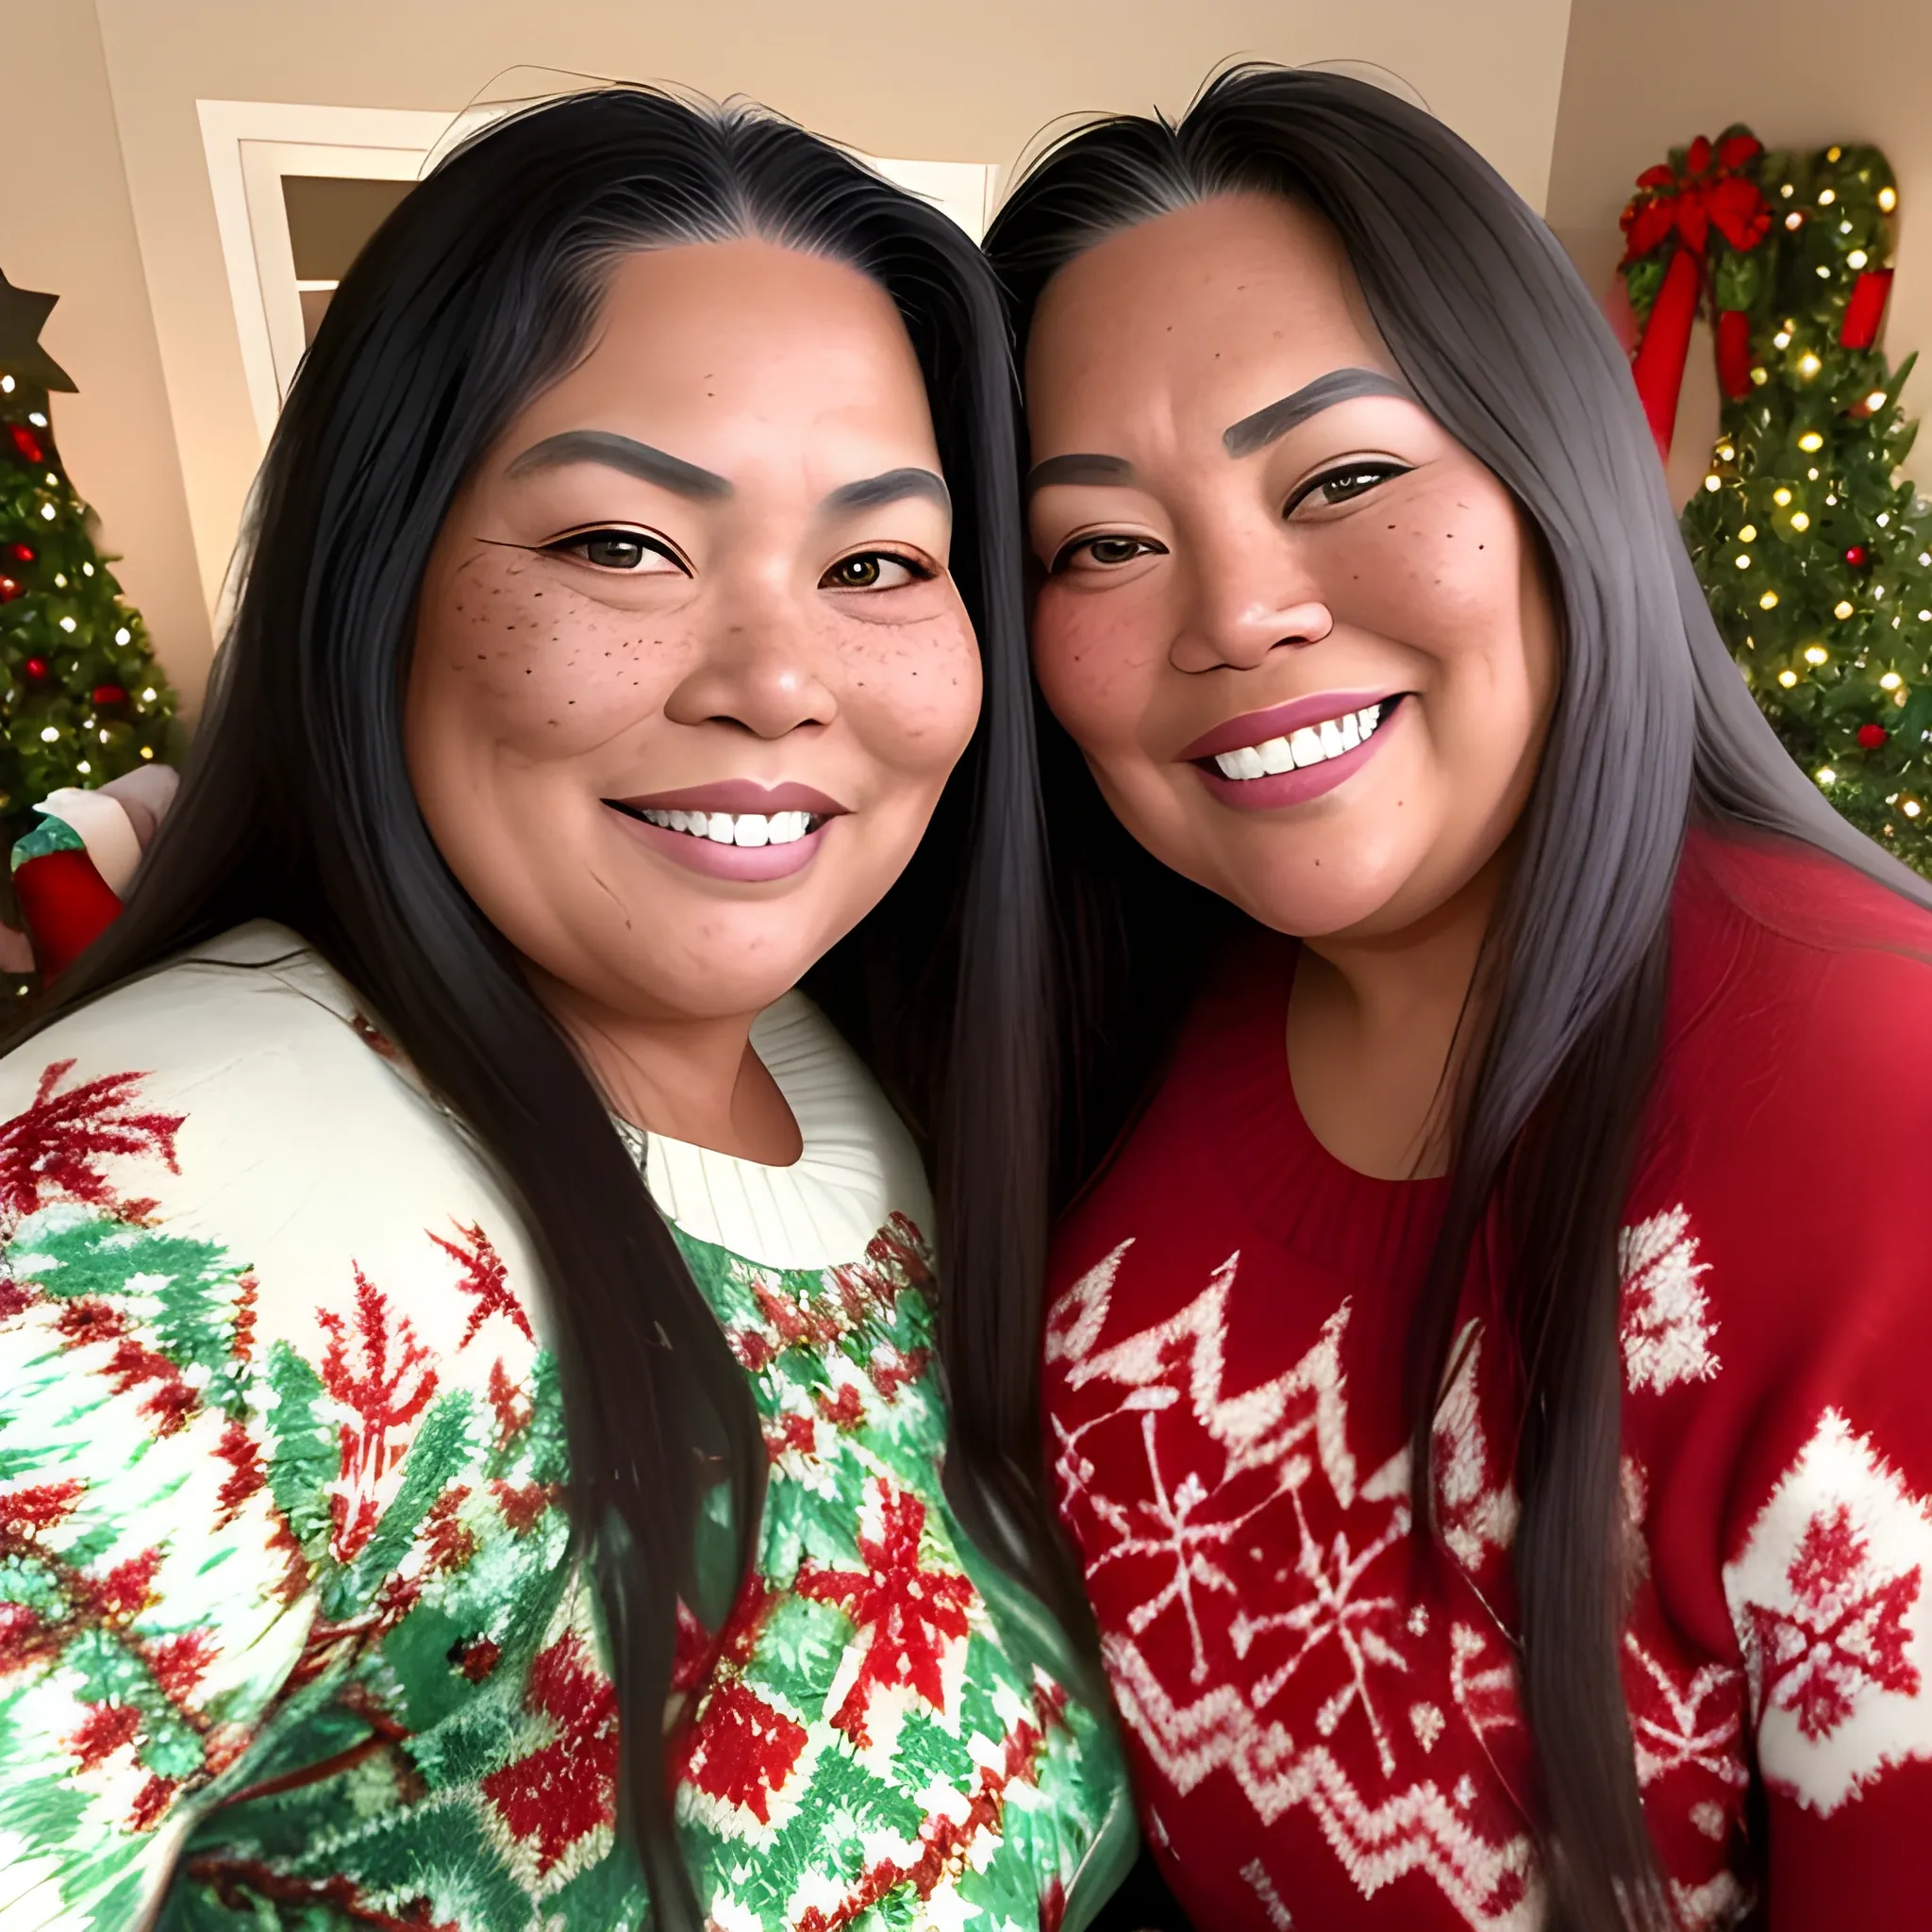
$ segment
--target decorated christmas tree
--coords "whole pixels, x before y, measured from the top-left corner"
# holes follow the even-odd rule
[[[1733,129],[1714,146],[1702,142],[1643,178],[1624,221],[1630,246],[1624,272],[1643,330],[1636,371],[1661,443],[1667,444],[1676,392],[1668,369],[1682,369],[1686,283],[1694,308],[1700,285],[1715,316],[1723,415],[1708,471],[1684,515],[1684,531],[1714,612],[1747,682],[1789,751],[1850,822],[1932,876],[1932,507],[1896,475],[1915,434],[1897,399],[1914,358],[1894,369],[1876,344],[1890,281],[1899,195],[1884,156],[1870,146],[1833,146],[1816,154],[1764,153],[1743,129]],[[1681,210],[1701,198],[1707,213],[1687,232]]]
[[[0,833],[8,842],[34,821],[30,807],[59,787],[92,788],[169,753],[175,697],[153,657],[140,615],[125,601],[92,533],[90,513],[65,475],[52,434],[48,393],[76,387],[38,343],[39,331],[57,298],[14,288],[0,275]]]

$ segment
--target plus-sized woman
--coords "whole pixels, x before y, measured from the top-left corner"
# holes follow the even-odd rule
[[[486,1932],[1078,1925],[1091,1920],[1129,1813],[1105,1718],[1021,1574],[1051,1587],[1051,1546],[1007,1474],[1005,1367],[976,1342],[1005,1295],[1028,1303],[1044,1242],[1040,885],[1004,330],[984,264],[946,220],[790,125],[618,89],[536,109],[480,138],[412,192],[342,284],[299,376],[267,462],[242,603],[192,769],[118,922],[61,982],[60,1012],[0,1066],[0,1924],[26,1928],[436,1928]],[[941,1492],[942,1358],[962,1422]],[[944,1203],[937,1225],[918,1149],[880,1080],[930,1150]],[[935,1328],[935,1235],[949,1295]]]
[[[1071,744],[1049,749],[1048,805],[1088,1039],[1044,1360],[1054,1471],[1137,1760],[1144,1822],[1173,1887],[1202,1928],[1636,1928],[1910,1924],[1924,1914],[1923,1823],[1932,1812],[1932,1425],[1920,1374],[1932,1302],[1932,1228],[1910,1174],[1932,1128],[1932,926],[1926,888],[1839,822],[1776,744],[1720,643],[1677,537],[1623,358],[1553,239],[1488,167],[1430,118],[1357,82],[1254,69],[1215,83],[1180,125],[1121,119],[1066,139],[1024,180],[989,239],[1024,336],[1037,677]],[[1916,680],[1927,641],[1907,618],[1895,668]]]

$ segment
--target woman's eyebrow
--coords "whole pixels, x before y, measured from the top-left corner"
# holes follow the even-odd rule
[[[692,500],[717,500],[734,495],[734,485],[724,476],[622,434],[594,430],[573,430],[551,436],[525,450],[509,463],[506,473],[511,479],[550,468],[583,462],[595,463],[659,486]]]
[[[1314,415],[1341,402],[1365,396],[1385,395],[1414,402],[1413,393],[1405,383],[1383,373],[1361,368],[1344,368],[1329,372],[1285,397],[1238,421],[1224,433],[1224,446],[1229,458],[1241,458],[1255,454]]]
[[[909,498],[924,498],[950,515],[952,509],[951,497],[943,479],[933,471],[920,467],[903,467],[840,486],[827,494],[821,507],[822,511],[834,512],[873,508]]]
[[[1031,468],[1024,481],[1024,492],[1027,497],[1043,487],[1064,484],[1104,485],[1129,487],[1134,483],[1134,468],[1124,458],[1098,453],[1071,453],[1044,459]]]

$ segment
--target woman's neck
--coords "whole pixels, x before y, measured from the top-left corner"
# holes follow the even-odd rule
[[[1507,862],[1501,853],[1458,892],[1424,918],[1391,935],[1325,937],[1303,941],[1289,1007],[1287,1055],[1297,1105],[1318,1141],[1342,1163],[1365,1174],[1387,1179],[1423,1178],[1447,1171],[1452,1101],[1463,1059],[1482,1036],[1482,1015],[1471,1010],[1470,991]]]
[[[773,1167],[790,1165],[802,1154],[802,1136],[784,1094],[751,1045],[752,1014],[700,1018],[684,1015],[639,1015],[615,1009],[533,970],[532,986],[575,1045],[611,1110],[636,1127]]]

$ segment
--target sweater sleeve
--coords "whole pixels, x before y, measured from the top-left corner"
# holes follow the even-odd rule
[[[1768,1932],[1807,1932],[1828,1924],[1915,1924],[1925,1909],[1923,1827],[1932,1809],[1932,1422],[1920,1374],[1932,1320],[1932,1240],[1913,1167],[1932,1127],[1932,974],[1914,960],[1868,957],[1833,967],[1823,992],[1828,1009],[1855,1016],[1834,1041],[1794,1041],[1786,1092],[1810,1098],[1789,1114],[1778,1105],[1757,1119],[1759,1158],[1768,1148],[1790,1161],[1791,1185],[1779,1203],[1761,1195],[1757,1216],[1766,1243],[1750,1312],[1768,1372],[1757,1391],[1726,1511],[1724,1592],[1745,1664],[1757,1771],[1766,1798],[1765,1885]],[[1836,1119],[1823,1098],[1826,1082],[1862,1102]]]
[[[425,1111],[351,1028],[271,974],[187,965],[127,987],[68,1017],[0,1060],[0,1924],[15,1932],[119,1932],[149,1923],[196,1823],[213,1807],[287,1767],[275,1759],[304,1707],[296,1687],[328,1676],[380,1621],[415,1528],[446,1475],[433,1457],[458,1443],[474,1398],[437,1386],[453,1337],[438,1326],[458,1241],[424,1208],[423,1192],[444,1193]]]

